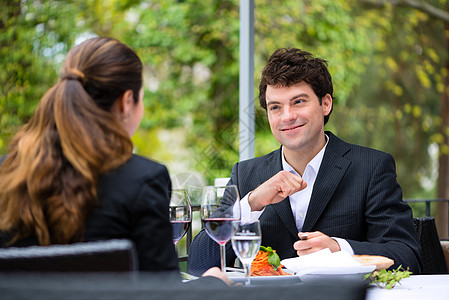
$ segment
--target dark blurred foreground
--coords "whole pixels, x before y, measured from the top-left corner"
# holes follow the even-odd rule
[[[91,273],[87,274],[27,273],[0,273],[0,299],[12,299],[108,299],[174,299],[191,300],[206,299],[210,300],[219,299],[273,300],[280,299],[299,299],[316,300],[320,299],[345,300],[361,300],[366,298],[366,285],[361,282],[347,281],[324,281],[276,287],[270,286],[244,287],[240,286],[229,288],[214,280],[183,283],[179,282],[179,273],[149,273],[129,274]]]

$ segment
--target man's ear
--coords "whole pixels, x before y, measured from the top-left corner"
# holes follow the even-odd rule
[[[324,116],[328,116],[330,113],[332,109],[333,104],[333,100],[331,96],[328,94],[326,94],[322,99],[322,107]]]

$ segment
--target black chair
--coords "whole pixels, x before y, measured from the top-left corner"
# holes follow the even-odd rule
[[[418,235],[419,242],[421,246],[421,253],[423,265],[422,274],[448,274],[448,272],[444,255],[440,240],[437,231],[434,218],[432,217],[423,217],[421,218],[414,218],[415,227],[417,231]]]
[[[128,240],[106,240],[63,245],[39,246],[35,246],[16,248],[13,247],[0,249],[0,271],[22,271],[45,272],[130,272],[138,270],[137,255],[133,243]]]

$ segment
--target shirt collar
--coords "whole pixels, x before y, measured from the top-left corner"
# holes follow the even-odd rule
[[[326,133],[325,135],[326,139],[326,143],[322,149],[320,151],[307,165],[305,169],[306,171],[307,167],[308,167],[312,168],[315,172],[315,174],[317,174],[320,166],[323,159],[325,150],[327,146],[329,139],[328,135]],[[282,164],[283,170],[297,174],[298,174],[286,161],[284,155],[284,147],[282,146],[281,156],[282,160]]]

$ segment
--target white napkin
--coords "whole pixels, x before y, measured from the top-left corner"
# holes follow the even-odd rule
[[[350,254],[345,251],[332,252],[327,248],[307,255],[282,260],[281,263],[283,265],[288,269],[295,272],[299,276],[307,274],[352,274],[367,273],[371,272],[375,269],[376,265],[368,266],[364,266],[354,259]]]

